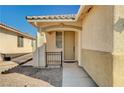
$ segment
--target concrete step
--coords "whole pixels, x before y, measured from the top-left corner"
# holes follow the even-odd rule
[[[11,69],[18,66],[18,64],[14,62],[10,61],[2,61],[4,62],[0,62],[0,73],[7,71],[10,69]]]
[[[31,52],[30,54],[27,54],[16,58],[12,59],[12,61],[18,63],[18,64],[22,64],[32,59],[33,56]]]

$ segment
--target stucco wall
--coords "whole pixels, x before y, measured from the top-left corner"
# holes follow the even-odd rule
[[[124,44],[124,6],[115,6],[114,9],[114,51],[112,52],[116,53],[121,54],[119,53],[124,53],[124,46],[123,48]]]
[[[31,40],[27,38],[24,38],[24,47],[18,47],[17,44],[17,35],[13,33],[6,31],[4,31],[0,29],[0,53],[6,53],[4,54],[8,53],[6,54],[10,53],[8,54],[19,53],[27,53],[32,52]]]
[[[48,52],[59,52],[63,50],[63,43],[62,43],[62,48],[58,48],[56,47],[56,32],[54,31],[46,33],[46,41],[47,43],[46,44],[47,47],[46,48]],[[62,37],[62,40],[63,40],[63,37]],[[62,34],[63,34],[63,33]],[[63,41],[62,42],[63,42]]]
[[[91,50],[83,49],[80,51],[82,52],[81,55],[82,60],[82,64],[84,68],[96,83],[98,86],[106,87],[111,86],[112,86],[113,82],[113,73],[112,75],[113,71],[112,73],[113,69],[113,61],[112,61],[113,59],[112,54],[107,52],[103,52]]]
[[[112,86],[112,70],[113,70],[112,66],[113,58],[111,54],[111,53],[113,50],[113,6],[94,6],[91,10],[86,16],[83,21],[83,23],[82,28],[83,28],[81,36],[82,37],[81,41],[82,39],[81,59],[82,59],[81,64],[89,74],[99,86]]]
[[[112,43],[113,37],[111,36],[113,36],[112,32],[113,32],[113,6],[94,6],[92,10],[87,14],[83,21],[82,29],[83,27],[82,34],[82,48],[85,49],[97,50],[101,51],[112,52],[112,46],[113,48]]]
[[[75,32],[75,60],[77,60],[79,65],[81,64],[81,31],[77,32]]]
[[[0,55],[0,61],[3,60],[1,53]]]
[[[115,6],[114,9],[114,42],[113,57],[113,86],[123,86],[124,88],[124,6]]]

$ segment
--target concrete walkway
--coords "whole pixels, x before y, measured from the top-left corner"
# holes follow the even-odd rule
[[[96,87],[97,86],[94,82],[82,68],[78,67],[77,63],[64,63],[63,66],[64,64],[63,69],[63,81],[62,86],[65,87]]]

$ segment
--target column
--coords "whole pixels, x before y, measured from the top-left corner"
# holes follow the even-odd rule
[[[37,67],[45,67],[46,63],[45,65],[45,45],[43,41],[44,36],[42,36],[41,32],[41,28],[39,28],[37,32],[37,36],[36,41],[37,39],[36,44],[36,50],[34,54],[34,63],[36,64],[33,64]]]

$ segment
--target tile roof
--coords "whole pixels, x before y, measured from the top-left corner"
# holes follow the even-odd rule
[[[71,21],[75,20],[76,15],[75,14],[71,14],[69,15],[56,15],[42,16],[27,16],[26,19],[31,20],[44,20],[46,21],[49,20],[47,21],[51,20],[49,21],[54,20],[59,20],[57,21],[62,20],[73,20]]]
[[[10,31],[18,34],[29,38],[32,39],[36,39],[34,37],[26,33],[21,32],[18,30],[12,27],[2,23],[0,23],[0,28],[6,29]]]

